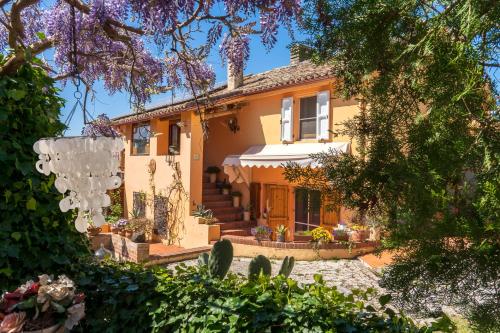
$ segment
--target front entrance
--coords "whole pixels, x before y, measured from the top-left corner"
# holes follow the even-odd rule
[[[298,188],[295,191],[295,234],[304,234],[320,226],[321,222],[321,193],[317,191]]]
[[[265,186],[266,192],[266,202],[268,213],[268,222],[269,226],[274,230],[280,225],[282,224],[288,227],[288,187],[281,185],[275,185],[269,184]],[[275,238],[274,232],[272,237]]]

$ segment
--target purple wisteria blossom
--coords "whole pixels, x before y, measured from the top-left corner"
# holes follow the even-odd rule
[[[82,135],[95,137],[99,136],[112,137],[118,137],[119,133],[112,128],[110,119],[104,114],[102,114],[98,116],[97,115],[96,119],[91,122],[84,127],[82,131]]]
[[[6,57],[0,68],[0,75],[12,73],[24,62],[27,48],[34,57],[53,47],[54,54],[50,72],[57,79],[66,80],[73,77],[77,71],[84,83],[89,86],[101,79],[109,92],[126,91],[132,94],[134,102],[140,105],[148,101],[151,95],[160,91],[182,86],[196,93],[211,87],[215,81],[214,71],[206,62],[210,49],[219,43],[221,57],[237,69],[242,68],[250,55],[249,44],[251,34],[260,34],[262,43],[269,48],[275,45],[279,26],[290,27],[300,14],[300,0],[216,0],[212,1],[194,0],[57,0],[50,2],[13,0],[10,7],[0,14],[0,46]],[[193,40],[201,33],[206,34],[206,44],[194,45]],[[73,49],[74,41],[77,47],[76,64]],[[74,21],[72,15],[72,4],[75,12]]]

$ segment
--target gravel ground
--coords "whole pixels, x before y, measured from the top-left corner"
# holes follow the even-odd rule
[[[378,285],[379,278],[372,270],[359,260],[321,260],[319,261],[296,261],[292,273],[290,277],[301,283],[310,283],[314,282],[314,274],[322,274],[323,278],[327,285],[335,286],[342,292],[349,293],[351,289],[361,289],[374,288],[377,294],[380,295],[385,293],[384,289]],[[236,273],[247,275],[248,266],[251,260],[250,258],[235,257],[232,263],[231,270]],[[273,275],[276,275],[279,270],[281,264],[281,260],[271,260]],[[196,265],[198,260],[188,260],[183,262],[187,265]],[[173,268],[177,263],[168,265],[169,268]]]

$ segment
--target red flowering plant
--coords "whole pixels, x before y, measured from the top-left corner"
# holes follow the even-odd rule
[[[50,328],[71,330],[85,316],[85,305],[84,300],[86,296],[82,293],[77,293],[74,282],[64,275],[59,276],[57,280],[47,275],[40,275],[37,282],[29,281],[22,285],[12,292],[7,292],[3,294],[0,300],[0,333],[10,333],[34,331]]]

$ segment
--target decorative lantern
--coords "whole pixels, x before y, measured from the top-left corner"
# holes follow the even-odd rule
[[[91,219],[95,228],[105,224],[102,208],[111,205],[110,197],[106,194],[107,190],[116,189],[120,187],[122,181],[118,174],[120,163],[120,152],[125,148],[122,139],[118,137],[100,137],[84,136],[82,137],[65,137],[41,139],[34,144],[33,149],[39,156],[39,160],[36,164],[36,170],[48,176],[52,171],[57,177],[54,184],[59,192],[66,195],[59,203],[60,211],[65,212],[71,209],[78,209],[78,215],[75,221],[76,229],[80,232],[86,232]]]

